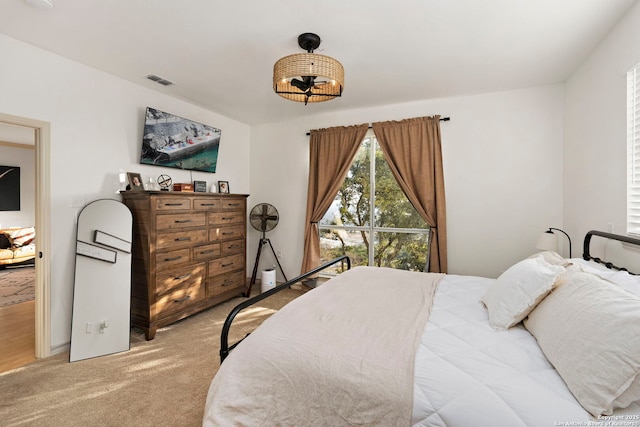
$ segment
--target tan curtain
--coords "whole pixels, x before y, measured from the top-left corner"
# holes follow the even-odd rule
[[[302,266],[302,274],[320,265],[319,229],[317,224],[329,208],[340,188],[364,137],[368,128],[367,124],[362,125],[314,130],[310,131],[310,160],[306,218],[305,223],[304,252]]]
[[[439,116],[373,123],[372,127],[392,172],[402,190],[420,215],[432,228],[430,246],[429,271],[447,273],[446,220],[446,214]]]

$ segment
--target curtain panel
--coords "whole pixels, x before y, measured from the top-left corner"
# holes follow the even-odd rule
[[[432,229],[430,244],[429,272],[447,273],[446,213],[439,116],[433,116],[394,121],[373,123],[372,127],[394,177],[412,205]]]
[[[337,194],[350,168],[352,162],[368,129],[368,124],[315,130],[310,130],[310,154],[307,207],[305,222],[304,247],[304,253],[301,271],[304,273],[320,265],[320,248],[318,223],[329,208]]]

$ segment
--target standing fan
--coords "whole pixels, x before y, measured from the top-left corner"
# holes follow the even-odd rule
[[[249,289],[246,296],[250,295],[251,288],[255,283],[258,266],[263,245],[268,243],[278,266],[286,282],[288,280],[281,266],[270,239],[265,237],[266,232],[274,229],[277,225],[279,221],[279,215],[277,210],[273,205],[266,203],[260,203],[253,207],[249,216],[249,221],[254,228],[262,233],[257,252]]]

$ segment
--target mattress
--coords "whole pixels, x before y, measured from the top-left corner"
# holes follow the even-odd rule
[[[480,299],[494,279],[480,277],[448,275],[440,283],[434,299],[431,315],[422,335],[416,354],[412,426],[436,426],[463,427],[471,425],[503,427],[526,426],[599,425],[640,425],[640,406],[638,402],[622,410],[617,410],[611,418],[594,418],[578,403],[563,380],[547,359],[534,338],[521,323],[505,331],[498,331],[491,328],[488,322],[488,313]],[[587,268],[594,272],[600,272],[609,279],[622,281],[630,289],[640,290],[637,280],[626,273],[609,271],[589,262]],[[584,263],[576,258],[575,263]]]

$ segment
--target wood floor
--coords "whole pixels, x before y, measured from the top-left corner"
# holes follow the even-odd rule
[[[30,301],[4,307],[0,307],[0,373],[14,369],[35,360],[35,301]]]

